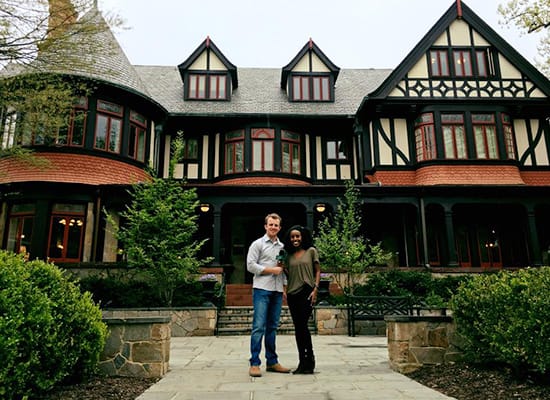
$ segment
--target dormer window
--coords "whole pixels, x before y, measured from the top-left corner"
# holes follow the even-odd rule
[[[202,74],[190,73],[188,80],[188,88],[187,99],[198,99],[221,100],[226,100],[228,91],[227,88],[227,75],[223,74]]]
[[[287,91],[289,101],[298,102],[330,102],[334,101],[334,86],[340,69],[332,63],[311,40],[302,49],[288,65],[282,69],[281,87]]]
[[[231,96],[233,90],[237,89],[238,84],[236,67],[227,60],[227,59],[208,37],[193,53],[188,59],[178,66],[179,72],[184,84],[184,91],[183,95],[185,100],[203,100],[210,101],[215,100],[220,101],[230,100]]]
[[[293,76],[292,81],[292,99],[295,101],[328,101],[332,100],[330,86],[330,76]]]
[[[469,48],[465,47],[463,48],[432,48],[429,52],[429,63],[430,75],[435,78],[439,77],[448,78],[446,77],[465,78],[491,78],[497,76],[493,55],[491,49],[486,47]]]

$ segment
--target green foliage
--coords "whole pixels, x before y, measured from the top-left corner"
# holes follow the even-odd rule
[[[95,302],[99,304],[102,308],[136,308],[161,307],[166,305],[156,293],[153,287],[145,281],[135,279],[129,280],[124,280],[111,277],[103,278],[95,276],[80,279],[80,284],[81,290],[90,292]],[[176,307],[195,306],[201,306],[206,300],[203,295],[202,286],[199,281],[191,281],[178,287],[174,294],[172,302],[172,306]]]
[[[101,320],[101,311],[93,302],[89,293],[82,294],[77,285],[55,266],[41,261],[25,262],[21,255],[0,251],[0,361],[0,398],[11,399],[45,392],[60,382],[80,380],[94,372],[105,343],[108,328]]]
[[[503,4],[499,5],[498,10],[504,20],[504,24],[514,24],[520,29],[529,34],[539,32],[545,30],[546,34],[540,39],[539,46],[537,47],[539,55],[542,57],[542,61],[537,62],[537,66],[546,76],[550,76],[550,33],[547,28],[550,24],[550,0],[508,0]]]
[[[418,302],[422,302],[428,305],[440,307],[444,307],[456,291],[461,282],[468,280],[469,276],[448,276],[440,278],[433,276],[430,272],[406,271],[395,269],[390,269],[386,271],[375,272],[367,274],[365,283],[356,287],[355,294],[366,296],[410,296]]]
[[[525,269],[514,272],[504,271],[494,274],[477,276],[460,287],[456,295],[452,298],[450,303],[458,330],[466,340],[466,354],[475,361],[495,361],[509,364],[517,371],[533,369],[542,374],[550,372],[550,293],[550,266],[541,268]]]
[[[339,285],[347,292],[353,293],[354,289],[361,275],[370,267],[378,265],[384,265],[391,259],[392,254],[382,249],[381,243],[373,244],[361,234],[361,214],[358,189],[357,191],[352,180],[346,182],[346,188],[344,199],[338,199],[339,204],[335,213],[331,218],[326,218],[320,222],[314,238],[314,244],[319,251],[322,267],[336,273],[335,278]],[[345,283],[340,281],[344,275],[348,279]]]
[[[127,222],[118,230],[117,235],[123,246],[130,266],[137,268],[144,272],[146,280],[152,285],[165,306],[171,306],[174,293],[178,287],[192,280],[199,271],[199,267],[210,261],[210,259],[199,259],[198,254],[206,240],[196,240],[198,214],[196,210],[199,204],[195,188],[185,189],[182,183],[175,180],[172,175],[173,167],[170,167],[171,175],[167,178],[152,178],[151,182],[134,185],[130,193],[132,198],[131,203],[121,215]],[[174,141],[176,152],[181,148],[181,136]],[[177,154],[172,159],[178,159]]]
[[[13,146],[5,148],[0,152],[0,156],[13,155],[22,155],[17,151],[19,145],[31,145],[33,140],[37,144],[46,145],[67,144],[67,129],[73,116],[72,111],[79,98],[88,94],[92,86],[60,75],[42,74],[27,74],[5,79],[0,79],[0,109],[6,106],[8,110],[17,110],[20,120],[13,141]],[[83,119],[85,114],[80,114],[73,117]]]

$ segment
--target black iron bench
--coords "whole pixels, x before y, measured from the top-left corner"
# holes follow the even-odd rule
[[[384,316],[389,315],[413,315],[415,308],[414,300],[408,296],[348,296],[348,336],[355,336],[355,322],[362,320],[384,320]]]

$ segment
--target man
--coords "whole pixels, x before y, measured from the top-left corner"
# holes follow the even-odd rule
[[[260,367],[261,363],[260,356],[262,345],[262,340],[265,336],[266,371],[284,373],[289,373],[290,369],[286,368],[279,364],[276,352],[276,332],[278,327],[283,298],[283,289],[286,284],[286,278],[283,272],[282,260],[278,260],[278,256],[282,253],[284,246],[277,236],[281,228],[281,217],[274,212],[265,217],[265,234],[250,245],[247,256],[247,270],[253,274],[253,305],[254,309],[250,348],[251,353],[249,375],[253,377],[261,377]]]

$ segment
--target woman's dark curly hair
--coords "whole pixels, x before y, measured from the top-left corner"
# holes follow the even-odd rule
[[[290,239],[290,235],[293,230],[296,230],[300,232],[302,237],[301,248],[306,250],[311,247],[313,247],[313,239],[310,230],[306,227],[299,225],[294,225],[287,230],[284,236],[283,243],[286,251],[290,254],[294,253],[297,249],[293,245]]]

